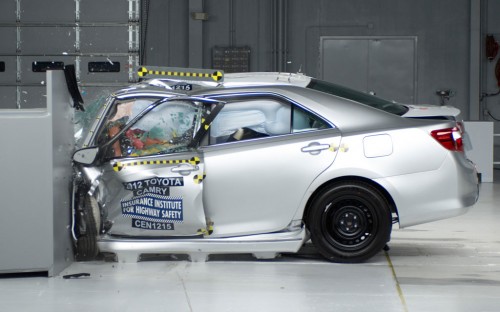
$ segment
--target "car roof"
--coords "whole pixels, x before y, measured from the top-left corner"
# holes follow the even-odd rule
[[[148,94],[160,96],[164,96],[172,94],[173,95],[180,95],[185,93],[178,91],[180,90],[175,90],[164,88],[166,87],[143,82],[139,82],[141,83],[134,84],[126,88],[120,89],[112,93],[112,96],[117,97],[123,97],[129,95]]]
[[[139,90],[174,90],[173,86],[184,84],[189,84],[197,87],[196,89],[217,87],[222,88],[230,88],[246,86],[284,85],[294,85],[302,87],[306,87],[310,82],[312,78],[303,74],[299,73],[267,72],[243,72],[239,73],[226,73],[222,82],[209,81],[191,80],[187,77],[177,78],[163,78],[145,79],[125,89],[119,90],[119,92],[129,92]],[[175,90],[181,92],[184,90]]]
[[[366,104],[398,115],[402,115],[408,111],[408,107],[404,105],[381,99],[367,95],[362,95],[364,93],[341,86],[321,81],[300,73],[268,72],[242,72],[238,73],[226,73],[223,81],[205,80],[191,80],[185,77],[180,78],[176,77],[164,78],[160,78],[144,81],[145,85],[161,85],[166,89],[175,89],[176,87],[188,84],[190,90],[196,90],[210,88],[229,88],[231,89],[245,86],[249,87],[264,86],[290,85],[305,88],[310,88]],[[313,87],[308,87],[313,83]]]
[[[314,79],[301,73],[269,72],[240,72],[238,73],[225,73],[223,81],[211,81],[189,80],[189,77],[175,78],[160,78],[144,80],[128,88],[120,90],[115,93],[118,96],[133,96],[132,93],[152,92],[152,95],[164,96],[187,95],[193,91],[198,91],[216,89],[232,89],[246,87],[252,88],[261,87],[296,86],[305,89]],[[436,107],[428,105],[406,105],[390,102],[393,105],[405,107],[406,111],[403,115],[404,117],[423,118],[438,116],[457,116],[461,111],[452,107]],[[178,86],[189,86],[189,90],[178,90]],[[359,101],[350,101],[348,98],[349,103],[359,103]]]
[[[268,84],[275,85],[294,85],[298,86],[305,87],[309,84],[312,78],[301,73],[268,72],[246,72],[242,73],[229,73],[225,74],[225,78],[222,84],[226,87],[235,87],[241,85],[264,85]]]

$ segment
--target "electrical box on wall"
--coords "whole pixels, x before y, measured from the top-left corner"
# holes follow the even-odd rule
[[[250,47],[246,46],[238,47],[223,47],[215,46],[212,51],[212,68],[222,70],[227,73],[240,72],[250,72]]]

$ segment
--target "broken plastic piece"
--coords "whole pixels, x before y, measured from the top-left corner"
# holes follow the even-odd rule
[[[74,279],[84,277],[90,277],[90,273],[75,273],[77,274],[71,274],[65,275],[64,274],[63,279]]]

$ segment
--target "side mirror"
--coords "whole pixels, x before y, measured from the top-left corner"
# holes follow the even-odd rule
[[[84,148],[76,151],[73,155],[73,161],[81,164],[88,165],[93,164],[96,159],[99,149],[98,147],[90,147],[88,148]]]

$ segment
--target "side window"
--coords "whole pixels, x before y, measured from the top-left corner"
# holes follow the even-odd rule
[[[104,125],[102,126],[99,134],[97,140],[98,145],[104,144],[118,134],[125,125],[151,104],[159,99],[155,98],[137,98],[124,101],[117,100],[113,102],[111,110]]]
[[[197,105],[191,102],[167,102],[156,107],[150,111],[134,124],[129,127],[112,146],[108,152],[108,158],[131,156],[131,157],[180,152],[187,151],[189,146],[193,139],[194,134],[199,127],[202,111]]]
[[[226,104],[222,110],[217,116],[210,127],[210,140],[209,144],[213,144],[257,138],[287,134],[291,133],[292,108],[289,104],[267,99],[259,100],[238,101]]]
[[[331,126],[319,117],[301,108],[291,104],[268,99],[256,100],[230,102],[225,105],[221,112],[217,115],[210,128],[210,135],[209,144],[214,144],[251,139],[256,138],[304,132],[331,128]]]
[[[295,133],[309,131],[331,128],[327,123],[318,117],[298,107],[293,107],[293,126],[292,132]]]

